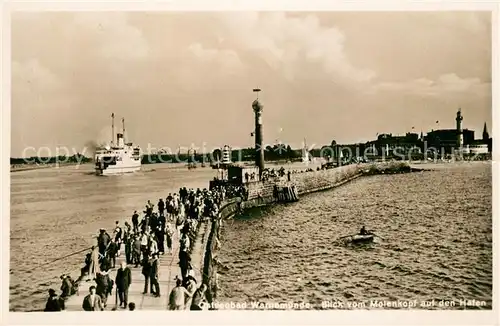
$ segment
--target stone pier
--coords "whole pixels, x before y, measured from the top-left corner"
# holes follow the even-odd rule
[[[160,297],[155,297],[149,293],[143,295],[144,287],[144,277],[142,274],[142,266],[134,267],[134,265],[128,265],[132,273],[132,283],[129,289],[128,298],[128,302],[134,302],[136,306],[136,310],[167,310],[169,296],[172,289],[175,285],[175,277],[181,275],[178,256],[179,248],[179,239],[174,234],[172,254],[166,253],[159,258],[160,262],[159,271]],[[192,261],[191,263],[195,272],[195,277],[199,285],[201,284],[202,276],[203,256],[205,251],[206,239],[208,235],[207,224],[201,223],[193,246],[191,255]],[[79,289],[79,293],[72,296],[66,301],[66,311],[83,311],[82,306],[83,300],[88,293],[90,285],[95,285],[94,281],[85,282],[85,278],[80,284]],[[108,297],[106,310],[108,311],[116,309],[123,310],[122,308],[116,308],[120,301],[116,295],[116,287],[114,287],[112,295]],[[115,269],[110,270],[110,277],[114,282],[116,275],[116,271],[120,266],[121,261],[125,260],[124,248],[122,246],[121,256],[117,258]]]

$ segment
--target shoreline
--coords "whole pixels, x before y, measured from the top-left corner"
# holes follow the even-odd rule
[[[383,161],[375,160],[377,161],[362,164],[384,164],[396,162],[397,163],[406,163],[412,165],[426,165],[431,164],[433,165],[438,164],[438,165],[454,163],[492,162],[492,158],[487,160],[470,161],[468,160],[452,161],[438,160],[434,161],[424,160],[410,160],[388,161],[390,160]],[[73,166],[80,166],[92,163],[61,163],[58,167],[56,164],[45,165],[23,164],[12,164],[18,166],[9,168],[11,173],[34,170]],[[265,164],[273,166],[284,166],[302,163],[299,161],[286,162],[278,161],[266,161]],[[145,166],[161,164],[187,164],[187,162],[154,162],[152,163],[145,163],[141,166]],[[317,161],[313,162],[309,165],[304,164],[304,168],[317,165],[320,163],[319,158]],[[238,164],[247,165],[253,162],[249,161],[241,161],[236,163]],[[209,162],[207,162],[205,167],[198,166],[197,168],[212,168]],[[344,166],[356,164],[354,163]],[[201,164],[202,162],[197,162]]]
[[[84,164],[89,164],[87,163],[64,163],[57,166],[55,164],[47,165],[37,165],[33,166],[29,164],[27,164],[24,166],[14,167],[13,169],[11,166],[10,171],[12,173],[26,171],[39,170],[44,169],[57,168],[71,166],[76,166],[78,167]]]

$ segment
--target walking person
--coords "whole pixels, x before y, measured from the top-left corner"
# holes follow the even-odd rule
[[[127,307],[128,299],[128,290],[130,285],[132,281],[131,272],[127,265],[125,261],[122,261],[120,269],[117,270],[115,283],[119,298],[120,302],[120,306],[125,309]]]
[[[100,248],[96,247],[92,247],[92,250],[90,258],[90,264],[88,276],[90,280],[96,279],[95,278],[98,272],[100,272],[100,267],[99,258],[100,252],[99,254]]]
[[[187,274],[190,264],[191,259],[190,255],[187,251],[183,250],[180,250],[179,253],[179,266],[181,270],[181,274],[183,281],[186,277],[187,279]]]
[[[152,257],[150,274],[151,282],[151,293],[156,297],[160,297],[159,275],[159,257],[158,253],[156,253],[152,255]]]
[[[143,274],[145,278],[144,285],[144,289],[143,294],[147,294],[148,292],[148,288],[149,282],[151,275],[151,262],[148,256],[143,259],[142,266],[142,274]],[[152,283],[151,282],[150,288],[150,292],[153,293]]]
[[[147,229],[150,224],[150,217],[151,216],[147,215],[146,216],[145,215],[139,224],[139,227],[142,232],[146,232]]]
[[[62,281],[61,288],[62,293],[60,297],[64,300],[65,300],[71,296],[72,294],[76,293],[76,290],[74,286],[74,283],[70,276],[64,274],[60,276],[60,277]]]
[[[167,246],[168,249],[170,254],[172,254],[172,240],[174,232],[174,230],[170,223],[167,223],[166,225],[165,234],[166,238]]]
[[[101,228],[100,231],[100,233],[98,237],[98,242],[99,252],[101,256],[104,256],[109,243],[111,240],[111,238],[105,229]]]
[[[187,289],[182,286],[182,282],[179,278],[176,281],[176,287],[173,288],[170,294],[169,301],[169,310],[183,310],[185,307],[186,297],[190,297],[191,295],[188,291]]]
[[[151,238],[149,245],[149,253],[152,255],[159,252],[158,244],[156,240],[156,236],[154,234]]]
[[[127,264],[132,264],[132,248],[134,240],[131,233],[126,233],[126,239],[124,239],[125,245],[125,252],[126,260]]]
[[[134,211],[134,214],[132,215],[133,231],[135,233],[137,233],[139,230],[139,214],[138,216],[137,211]]]
[[[140,236],[141,248],[142,258],[140,259],[144,260],[143,259],[148,257],[148,237],[146,233],[144,232],[142,232]]]
[[[107,305],[107,301],[109,293],[110,285],[112,286],[111,284],[111,280],[109,276],[108,271],[102,271],[97,275],[96,282],[96,294],[100,296],[104,309]]]
[[[103,306],[102,301],[100,296],[96,294],[96,287],[92,285],[89,289],[89,294],[84,298],[83,302],[82,307],[84,311],[101,311],[103,310]]]
[[[114,241],[111,241],[108,246],[107,250],[106,251],[106,257],[107,261],[111,266],[111,268],[115,268],[116,262],[116,257],[120,255],[119,254],[120,250],[119,251],[120,244]],[[101,269],[105,270],[109,268],[104,267]]]
[[[46,304],[44,311],[46,312],[50,312],[61,311],[64,309],[64,301],[58,297],[55,290],[53,289],[49,289],[49,297]]]
[[[120,253],[123,236],[123,231],[119,224],[119,221],[116,221],[116,223],[114,231],[114,242],[117,246],[117,255],[120,256]]]
[[[162,254],[162,256],[165,252],[165,232],[163,227],[159,227],[156,232],[155,236],[157,240],[158,248],[158,252]]]
[[[166,203],[164,203],[162,198],[160,198],[158,203],[158,207],[159,215],[163,217],[164,216],[165,204]]]
[[[141,241],[138,235],[136,233],[133,238],[133,249],[132,256],[133,264],[135,264],[136,269],[140,263],[141,257]]]

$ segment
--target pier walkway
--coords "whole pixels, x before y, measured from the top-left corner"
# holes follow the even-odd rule
[[[171,254],[167,252],[159,257],[160,264],[159,271],[160,297],[154,297],[149,291],[150,289],[148,284],[148,294],[143,294],[144,288],[144,278],[141,264],[136,269],[133,265],[129,265],[132,277],[132,282],[129,288],[128,297],[128,303],[134,302],[136,306],[136,310],[167,310],[169,297],[171,291],[175,286],[175,277],[181,275],[178,256],[179,248],[179,240],[175,234],[172,243],[173,249]],[[201,223],[191,255],[192,260],[191,263],[193,267],[198,286],[202,283],[202,276],[203,258],[209,231],[206,223]],[[89,287],[96,284],[94,281],[85,281],[85,277],[80,283],[79,289],[79,293],[72,296],[66,301],[65,307],[67,311],[83,311],[82,304],[85,297],[89,292]],[[106,311],[117,309],[124,310],[118,307],[119,300],[116,294],[116,286],[114,286],[112,295],[108,296]],[[121,261],[125,260],[124,246],[122,246],[121,254],[116,260],[116,268],[110,270],[110,277],[114,282],[116,275],[116,271],[120,266]]]

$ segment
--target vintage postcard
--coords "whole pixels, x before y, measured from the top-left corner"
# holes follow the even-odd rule
[[[83,312],[96,311],[109,318],[134,318],[144,312],[168,322],[208,322],[214,314],[277,313],[325,314],[340,313],[418,313],[429,311],[448,314],[486,312],[481,318],[494,323],[494,227],[493,173],[498,132],[493,91],[497,13],[495,5],[466,9],[425,7],[358,11],[353,8],[249,7],[244,8],[174,7],[78,7],[7,7],[8,58],[10,111],[6,116],[10,169],[6,181],[6,242],[9,320],[30,315],[54,324],[70,315],[72,322],[103,320]],[[171,310],[202,311],[179,318]]]

